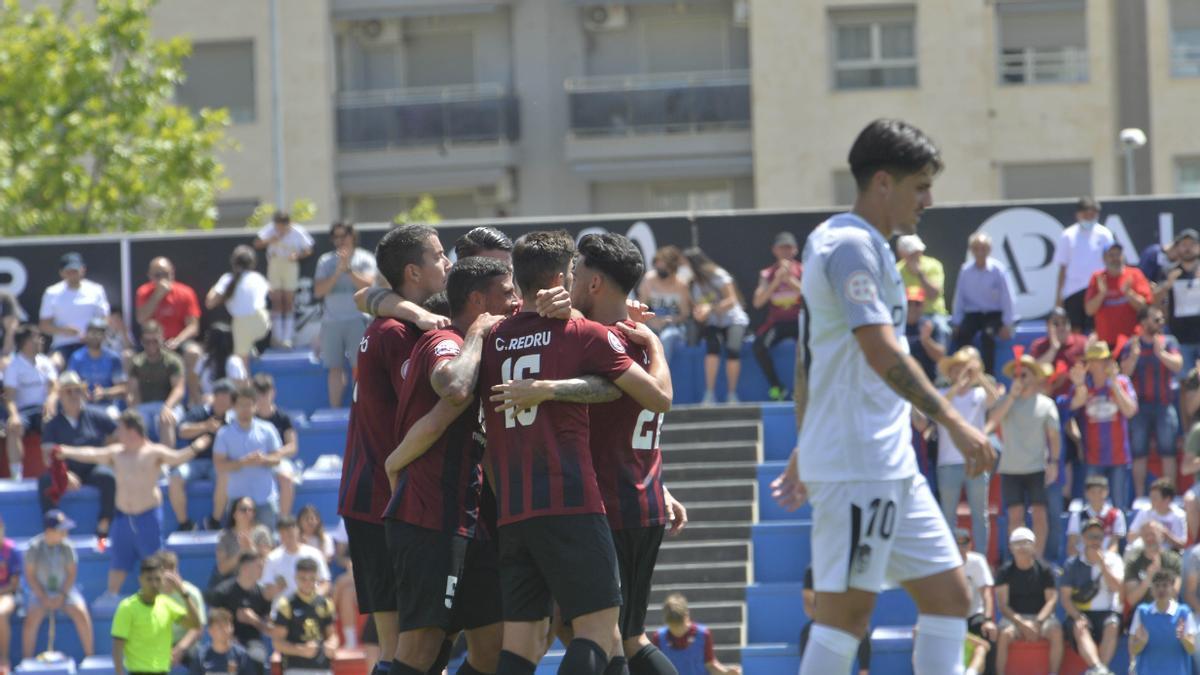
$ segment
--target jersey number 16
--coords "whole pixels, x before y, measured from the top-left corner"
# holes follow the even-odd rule
[[[527,379],[540,373],[540,354],[529,354],[516,359],[510,358],[504,360],[501,365],[501,379],[505,382],[516,380]],[[529,409],[520,411],[509,409],[505,411],[505,428],[514,428],[518,425],[529,426],[533,424],[537,414],[537,405]]]

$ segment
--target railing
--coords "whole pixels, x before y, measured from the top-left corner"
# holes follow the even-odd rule
[[[1087,82],[1088,78],[1088,54],[1086,48],[1064,47],[1048,49],[1044,48],[1003,49],[1000,56],[1000,80],[1002,84],[1069,83]]]
[[[343,150],[372,150],[396,147],[441,146],[496,143],[516,140],[519,136],[518,112],[515,98],[502,85],[465,85],[446,87],[433,87],[340,93],[337,104],[337,135],[339,148]]]
[[[706,72],[569,78],[564,85],[570,100],[570,128],[575,136],[610,136],[679,133],[697,133],[716,130],[747,129],[751,125],[750,77],[747,71]]]
[[[1176,77],[1200,77],[1200,44],[1177,42],[1171,49],[1171,67],[1172,75]]]

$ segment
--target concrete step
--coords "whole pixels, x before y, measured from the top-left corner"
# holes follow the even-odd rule
[[[743,540],[717,540],[715,541],[689,542],[665,542],[660,549],[658,557],[658,565],[684,563],[749,562],[750,558],[750,542]]]
[[[715,657],[724,665],[741,664],[741,645],[726,646],[718,645],[714,647]]]
[[[675,498],[685,504],[718,501],[754,501],[758,498],[756,492],[757,484],[756,480],[746,479],[738,480],[717,480],[689,482],[683,481],[669,483],[670,491]]]
[[[656,567],[652,579],[653,585],[666,584],[733,583],[738,582],[745,584],[749,580],[750,568],[746,562],[695,563],[664,564],[660,562]]]
[[[665,424],[684,424],[698,422],[737,421],[756,421],[761,419],[761,407],[755,404],[731,405],[691,405],[674,405],[665,418]]]
[[[690,457],[676,456],[663,463],[663,476],[669,487],[676,482],[692,482],[727,479],[756,479],[758,461],[732,461],[692,462]]]
[[[673,425],[668,422],[664,423],[660,440],[663,445],[678,443],[732,441],[758,443],[761,436],[761,421],[733,421],[695,422]]]
[[[755,518],[756,503],[744,501],[733,501],[731,502],[710,502],[690,505],[686,505],[688,509],[689,522],[701,523],[706,522],[728,521],[753,522]]]
[[[661,447],[664,466],[680,464],[719,462],[751,462],[756,463],[760,461],[760,448],[756,441],[733,442],[729,441],[705,441],[683,442],[677,441],[673,443],[663,443]]]
[[[746,611],[745,602],[693,602],[689,601],[688,605],[692,620],[700,623],[709,624],[719,623],[740,624],[745,623]],[[661,605],[653,605],[648,608],[646,619],[646,626],[660,626],[665,624]]]
[[[744,602],[746,595],[746,585],[742,583],[666,583],[653,585],[650,595],[649,603],[651,607],[661,606],[667,596],[673,593],[681,593],[691,602]]]
[[[676,535],[667,535],[664,539],[664,543],[675,542],[686,542],[720,540],[735,540],[744,541],[749,540],[752,530],[751,524],[747,522],[706,522],[694,523],[690,521],[683,531]]]

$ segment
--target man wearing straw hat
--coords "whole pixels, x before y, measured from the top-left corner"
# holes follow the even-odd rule
[[[1004,369],[1004,374],[1012,380],[1011,390],[990,415],[990,426],[1002,429],[1003,445],[998,469],[1003,499],[1007,509],[1010,536],[1019,527],[1024,525],[1026,504],[1031,511],[1036,553],[1039,559],[1043,557],[1048,530],[1046,486],[1056,482],[1061,448],[1060,421],[1057,407],[1053,400],[1041,393],[1043,380],[1051,374],[1052,368],[1023,353],[1019,358],[1009,362]]]
[[[1103,475],[1108,479],[1114,507],[1125,509],[1130,506],[1127,469],[1131,461],[1128,422],[1138,411],[1137,395],[1129,378],[1120,374],[1108,345],[1097,339],[1089,345],[1085,353],[1086,366],[1077,363],[1071,370],[1070,375],[1074,389],[1070,405],[1071,410],[1078,416],[1087,475]]]

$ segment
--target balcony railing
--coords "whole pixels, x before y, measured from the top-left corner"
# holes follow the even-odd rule
[[[1002,50],[1000,58],[1000,80],[1002,84],[1071,83],[1087,82],[1088,78],[1088,54],[1086,48],[1065,47],[1049,49],[1040,48],[1008,49]]]
[[[570,123],[572,133],[578,136],[613,136],[682,133],[696,133],[718,130],[748,129],[751,123],[750,78],[748,71],[720,71],[687,73],[569,78],[564,84],[570,100]]]
[[[434,87],[341,93],[338,98],[337,122],[338,144],[341,150],[366,150],[498,143],[519,138],[518,112],[515,98],[501,85],[465,85],[448,87]]]
[[[1172,75],[1176,77],[1200,77],[1200,43],[1176,41],[1171,51],[1171,63]]]

